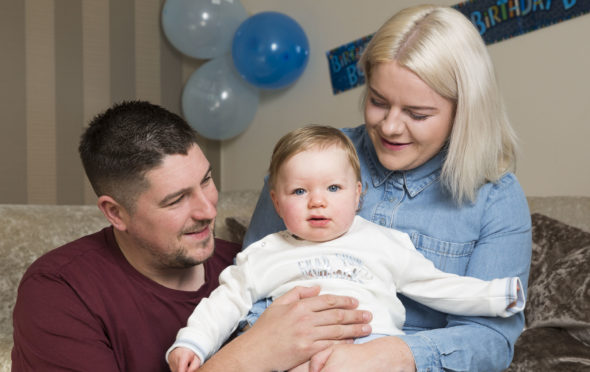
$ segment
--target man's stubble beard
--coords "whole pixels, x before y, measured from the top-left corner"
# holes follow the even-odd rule
[[[198,265],[202,264],[214,254],[215,245],[214,234],[214,221],[209,220],[206,222],[200,221],[189,228],[183,230],[178,236],[178,247],[171,247],[171,251],[175,251],[172,253],[166,254],[154,249],[148,249],[156,259],[162,269],[188,269]],[[201,230],[204,226],[209,226],[210,230],[210,234],[206,240],[200,243],[195,247],[188,248],[181,243],[184,234]],[[189,255],[189,252],[195,250],[206,251],[211,243],[212,245],[209,254],[201,259],[197,259]]]
[[[177,251],[175,255],[170,259],[168,267],[173,268],[185,269],[196,266],[202,264],[212,256],[214,252],[215,247],[214,246],[214,234],[212,230],[211,233],[207,240],[199,244],[199,246],[195,249],[205,249],[209,244],[213,244],[211,251],[206,257],[201,260],[196,259],[191,257],[187,254],[188,250],[186,247],[182,246]]]

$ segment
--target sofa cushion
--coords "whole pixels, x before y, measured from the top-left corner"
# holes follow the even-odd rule
[[[241,216],[235,216],[233,217],[227,217],[225,221],[226,226],[228,230],[230,237],[230,241],[236,242],[241,244],[243,241],[246,232],[249,225],[250,219],[249,217]]]
[[[0,315],[0,335],[12,338],[12,310],[14,306],[18,284],[26,268],[36,259],[47,251],[91,232],[95,232],[109,224],[96,206],[56,206],[34,205],[0,205],[0,223],[2,227],[0,237],[0,251],[2,255],[0,262]]]
[[[567,331],[559,328],[536,328],[525,330],[517,341],[515,348],[515,354],[512,363],[506,372],[556,371],[580,372],[590,370],[590,348],[572,337]]]
[[[590,334],[590,311],[588,298],[590,298],[590,280],[587,274],[590,268],[590,233],[538,213],[532,213],[532,233],[533,247],[528,290],[528,302],[525,309],[526,328],[516,343],[513,361],[507,372],[549,371],[588,371],[590,367],[590,348],[588,343]]]
[[[584,342],[590,341],[590,280],[588,274],[590,270],[590,233],[575,228],[543,215],[539,214],[532,214],[533,251],[528,292],[528,302],[525,313],[528,328],[557,327],[565,329],[573,336]]]

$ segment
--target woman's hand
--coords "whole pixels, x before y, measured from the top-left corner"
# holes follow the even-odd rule
[[[202,366],[207,367],[214,362],[218,369],[210,370],[240,371],[287,370],[307,361],[315,354],[343,340],[366,336],[372,331],[368,324],[372,317],[368,311],[356,310],[358,301],[350,297],[327,295],[318,296],[320,287],[296,287],[273,302],[257,321],[253,327],[227,345]],[[233,360],[233,364],[225,364],[229,359]]]
[[[397,337],[384,337],[376,339],[364,344],[339,344],[330,347],[313,356],[311,360],[309,372],[355,372],[359,371],[386,372],[415,372],[416,368],[412,353],[407,344]]]

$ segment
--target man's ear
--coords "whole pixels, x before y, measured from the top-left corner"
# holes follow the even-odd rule
[[[274,190],[270,190],[270,194],[275,210],[280,217],[282,218],[281,211],[280,213],[279,205],[276,194]]]
[[[100,209],[107,219],[117,230],[124,231],[127,229],[127,223],[129,220],[129,214],[127,210],[119,203],[111,197],[107,195],[103,195],[98,198],[97,203],[98,208]]]

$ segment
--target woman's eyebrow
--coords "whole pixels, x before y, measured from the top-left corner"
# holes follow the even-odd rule
[[[409,105],[411,106],[404,106],[405,108],[413,110],[432,111],[437,111],[438,109],[437,107],[425,106]],[[387,100],[385,97],[372,87],[369,87],[369,90],[375,95],[379,98],[383,100]]]
[[[375,95],[379,97],[377,98],[384,99],[385,101],[385,97],[382,95],[376,90],[372,87],[369,86],[369,90]]]
[[[407,109],[425,111],[437,111],[438,109],[439,108],[427,106],[406,106]]]

